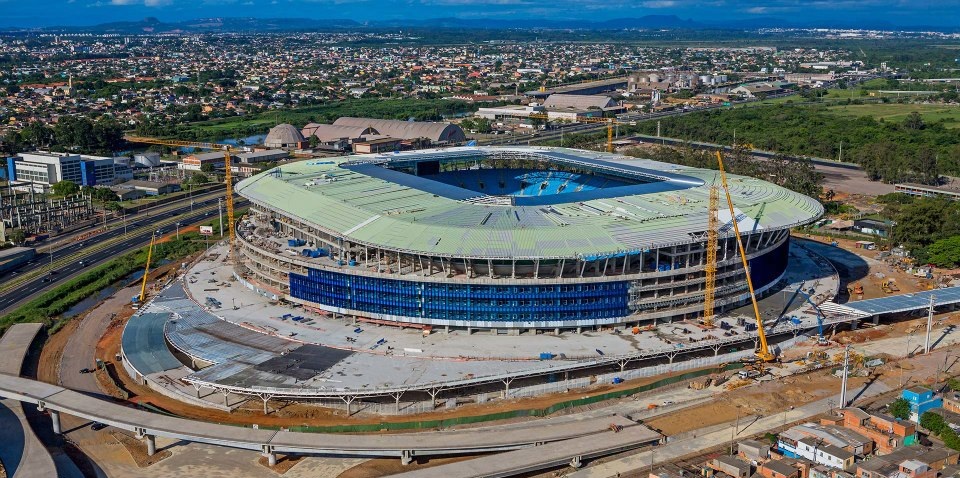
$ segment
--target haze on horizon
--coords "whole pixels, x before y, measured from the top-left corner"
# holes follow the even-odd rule
[[[960,0],[715,0],[705,1],[683,0],[556,0],[549,2],[534,0],[416,0],[394,1],[353,0],[9,0],[0,0],[0,27],[86,26],[115,21],[136,21],[153,16],[166,23],[212,17],[229,17],[349,19],[361,22],[374,22],[380,20],[420,20],[436,18],[535,20],[577,20],[601,21],[609,19],[641,17],[647,15],[672,15],[707,24],[766,18],[779,19],[794,25],[821,26],[862,24],[865,29],[879,25],[902,26],[928,26],[960,29]]]

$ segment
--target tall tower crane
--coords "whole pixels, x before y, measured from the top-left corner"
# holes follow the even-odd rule
[[[757,358],[763,362],[771,362],[777,357],[770,351],[764,329],[763,321],[761,316],[752,281],[748,263],[740,232],[736,215],[726,178],[721,151],[716,151],[721,181],[723,187],[740,256],[744,270],[757,326],[759,343],[759,347],[756,353]]]
[[[719,204],[719,189],[715,180],[709,190],[709,198],[707,240],[705,247],[706,252],[705,271],[705,288],[704,301],[703,324],[708,327],[713,326],[714,312],[715,286],[717,267],[717,253],[719,229],[719,220],[718,216]]]
[[[225,178],[226,186],[225,199],[229,230],[229,237],[228,242],[230,261],[236,264],[235,255],[235,245],[234,210],[232,176],[231,159],[231,154],[233,149],[233,145],[207,142],[198,142],[160,139],[156,138],[132,136],[124,137],[128,142],[161,145],[175,147],[189,147],[212,150],[219,150],[224,152],[225,160]]]

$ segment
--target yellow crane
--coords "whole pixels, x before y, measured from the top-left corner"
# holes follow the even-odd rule
[[[139,298],[139,302],[142,304],[144,302],[146,295],[146,286],[148,278],[149,271],[152,254],[152,250],[154,246],[156,236],[152,234],[150,244],[148,250],[148,254],[145,267]]]
[[[707,240],[705,247],[706,252],[705,271],[705,284],[703,324],[708,327],[712,326],[714,317],[715,286],[717,267],[717,253],[719,229],[719,220],[718,216],[719,202],[719,189],[714,181],[709,190],[709,198]]]
[[[739,229],[738,223],[725,173],[721,151],[716,151],[721,181],[730,215],[740,256],[742,263],[749,291],[758,331],[759,347],[755,355],[763,362],[769,362],[775,360],[775,355],[770,351],[765,334],[763,323],[753,285],[746,255]]]
[[[190,147],[202,149],[219,150],[224,152],[225,181],[226,185],[225,200],[227,212],[229,235],[228,243],[230,260],[235,263],[235,252],[234,248],[235,240],[233,191],[232,178],[231,155],[233,149],[233,145],[208,142],[198,142],[174,140],[168,140],[148,137],[132,136],[126,136],[125,138],[128,142],[161,145],[175,147]]]

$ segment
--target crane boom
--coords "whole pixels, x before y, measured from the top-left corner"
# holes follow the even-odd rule
[[[759,347],[756,354],[759,359],[764,362],[769,362],[775,359],[775,356],[770,352],[764,330],[763,321],[761,316],[752,281],[748,263],[737,220],[724,169],[722,155],[720,151],[716,151],[718,161],[720,176],[730,214],[735,236],[747,283],[758,329]]]
[[[148,254],[147,258],[139,297],[139,301],[141,304],[144,302],[146,293],[146,284],[147,282],[152,254],[152,250],[155,243],[155,235],[152,235],[150,244],[148,250]]]
[[[704,305],[703,322],[705,326],[712,327],[714,315],[715,285],[717,266],[717,253],[719,229],[719,220],[718,216],[719,204],[719,191],[717,185],[713,184],[710,188],[709,193],[709,202],[706,250],[704,300]]]
[[[160,145],[176,147],[191,147],[203,149],[222,150],[225,158],[226,204],[229,232],[228,244],[230,260],[235,264],[235,230],[232,176],[231,153],[234,146],[227,144],[163,139],[147,137],[133,136],[125,136],[125,139],[129,142]]]

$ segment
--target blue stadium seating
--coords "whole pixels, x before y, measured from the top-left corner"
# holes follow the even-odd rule
[[[470,170],[450,171],[424,177],[437,181],[488,195],[517,196],[545,196],[573,192],[588,191],[605,187],[623,186],[629,184],[621,181],[590,175],[556,171],[548,171],[517,169],[472,169]]]

